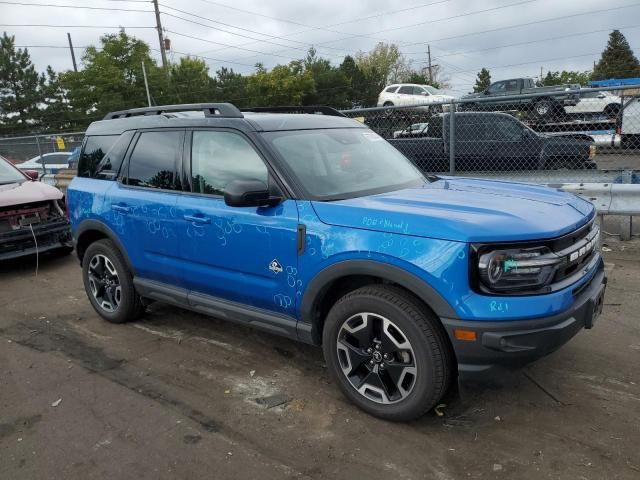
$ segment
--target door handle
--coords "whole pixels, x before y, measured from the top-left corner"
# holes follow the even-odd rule
[[[122,213],[130,213],[132,209],[125,204],[112,204],[111,208],[114,211]]]
[[[185,215],[183,216],[184,220],[195,223],[202,224],[209,224],[211,223],[211,219],[201,214],[196,214],[192,215]]]

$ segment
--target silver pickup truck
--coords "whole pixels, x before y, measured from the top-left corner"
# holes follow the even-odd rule
[[[484,99],[480,102],[466,102],[461,105],[463,110],[481,110],[488,111],[523,110],[531,111],[537,116],[543,118],[563,113],[564,106],[574,106],[578,103],[579,98],[575,91],[580,89],[580,85],[573,84],[544,87],[536,87],[535,82],[532,78],[517,78],[498,81],[491,84],[488,89],[483,92],[475,93],[464,96],[461,100],[467,100]],[[549,95],[513,99],[512,96],[524,95],[534,93],[539,94],[544,93]]]

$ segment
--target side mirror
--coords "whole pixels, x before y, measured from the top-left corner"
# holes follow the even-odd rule
[[[606,94],[602,93],[599,93],[597,97],[597,98],[601,99],[606,98]]]
[[[224,200],[226,205],[233,207],[249,207],[274,206],[281,202],[282,198],[275,196],[271,196],[268,187],[264,182],[257,180],[233,180],[225,186]]]
[[[483,94],[485,95],[489,95],[490,93],[490,92],[488,89],[484,91]]]
[[[39,172],[35,170],[24,170],[23,173],[32,180],[36,182],[39,178]]]
[[[428,93],[425,91],[424,91],[419,94],[422,96],[428,96]]]

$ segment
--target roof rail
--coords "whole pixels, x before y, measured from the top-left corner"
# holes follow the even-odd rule
[[[216,116],[230,118],[243,118],[243,115],[237,107],[229,103],[203,103],[201,104],[185,104],[171,105],[136,108],[108,113],[104,118],[104,120],[123,118],[138,116],[160,115],[167,112],[203,111],[206,118]]]
[[[345,117],[345,115],[336,109],[328,106],[276,106],[274,107],[263,107],[243,108],[242,112],[267,113],[279,113],[302,114],[320,114],[324,115]]]

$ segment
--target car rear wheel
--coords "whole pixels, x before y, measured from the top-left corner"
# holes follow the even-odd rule
[[[374,416],[395,421],[408,421],[419,417],[436,405],[448,388],[454,371],[446,335],[432,313],[409,293],[399,288],[389,286],[375,285],[358,289],[346,295],[335,304],[328,315],[323,333],[323,349],[326,362],[342,391],[356,405]]]
[[[606,117],[611,118],[617,117],[620,111],[620,105],[616,104],[611,104],[606,107],[603,112]]]
[[[535,115],[541,118],[545,118],[551,115],[554,111],[554,106],[551,101],[547,100],[548,99],[544,99],[539,101],[534,104],[533,108]]]
[[[125,262],[121,253],[111,241],[106,239],[94,242],[87,249],[84,255],[82,264],[83,278],[86,293],[93,307],[100,316],[112,323],[121,323],[138,318],[143,313],[144,309],[141,299],[135,290],[133,283],[133,277]]]

